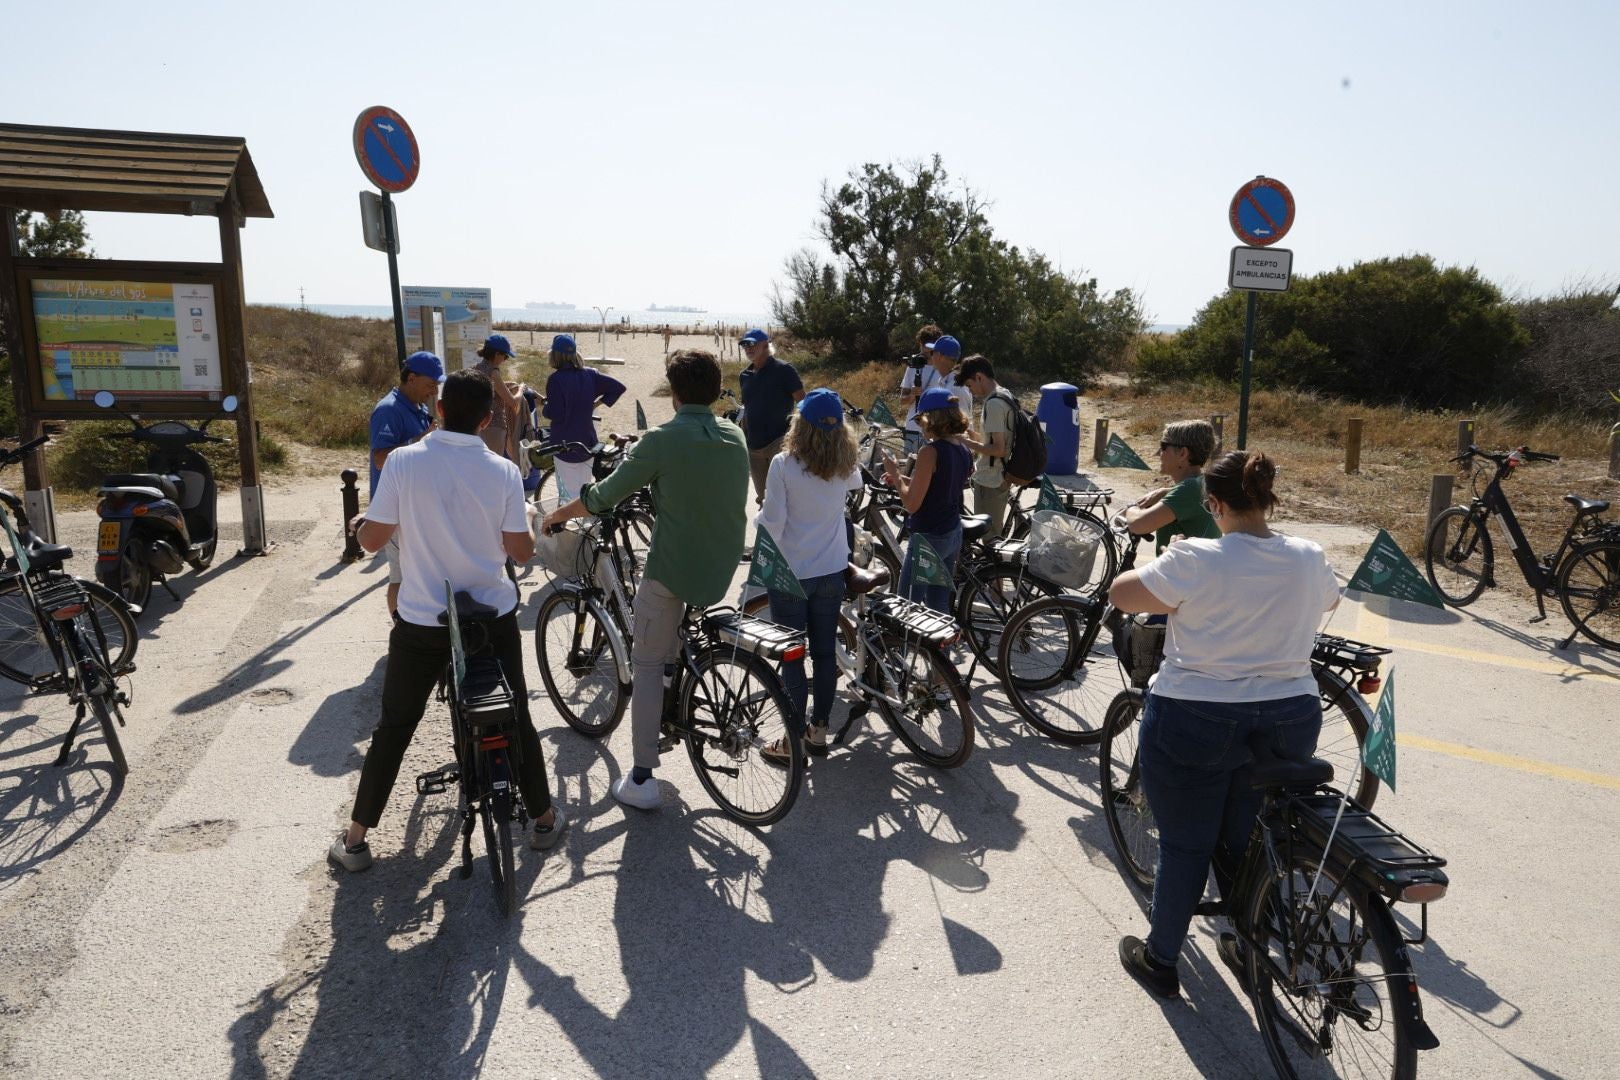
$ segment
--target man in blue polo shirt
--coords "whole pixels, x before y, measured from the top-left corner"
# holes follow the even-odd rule
[[[424,436],[432,426],[431,404],[446,376],[442,361],[434,353],[423,351],[410,354],[402,367],[400,385],[392,389],[375,405],[370,418],[370,473],[369,496],[374,499],[384,462],[392,451],[415,442]],[[384,548],[389,568],[389,583],[387,587],[387,605],[391,616],[395,615],[401,580],[398,534],[390,538]]]
[[[800,377],[792,364],[776,359],[772,352],[768,335],[761,329],[750,329],[740,340],[739,344],[749,365],[740,375],[745,431],[756,504],[762,504],[770,462],[781,449],[783,440],[796,404],[806,396]]]

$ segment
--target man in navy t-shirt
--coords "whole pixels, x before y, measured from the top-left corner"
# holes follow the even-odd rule
[[[446,376],[442,361],[434,353],[422,351],[411,354],[402,366],[400,386],[392,389],[375,405],[370,418],[370,473],[369,496],[374,497],[385,460],[392,451],[415,442],[432,428],[431,404]],[[398,540],[397,535],[390,539],[385,548],[389,569],[387,604],[391,616],[395,614],[401,581]]]
[[[770,461],[781,449],[783,440],[796,405],[805,395],[801,380],[793,365],[774,358],[766,331],[751,328],[738,342],[750,366],[740,374],[741,396],[745,412],[744,424],[756,504],[762,504]]]

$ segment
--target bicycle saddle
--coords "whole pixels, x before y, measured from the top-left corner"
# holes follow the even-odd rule
[[[492,620],[500,614],[495,607],[477,601],[465,590],[454,593],[457,621],[463,623],[478,620]],[[449,626],[449,614],[448,610],[440,613],[439,618],[440,625]]]
[[[102,489],[128,487],[148,487],[157,489],[166,498],[173,501],[179,501],[178,478],[154,473],[144,474],[110,474],[102,482]]]
[[[72,547],[48,543],[31,534],[20,539],[25,539],[25,553],[31,568],[35,571],[58,568],[72,556]],[[18,568],[15,557],[7,557],[4,562],[4,570],[8,573],[15,573]]]
[[[1578,517],[1606,512],[1611,504],[1606,500],[1587,500],[1573,494],[1566,494],[1563,500],[1575,508]]]
[[[890,576],[886,567],[876,566],[870,569],[863,569],[852,564],[847,566],[844,572],[846,596],[851,598],[868,593],[886,586],[890,581]]]
[[[1250,778],[1251,786],[1257,790],[1284,788],[1312,788],[1332,782],[1334,770],[1330,762],[1317,758],[1300,761],[1280,758],[1273,754],[1265,744],[1263,735],[1251,738],[1248,745],[1255,758]]]
[[[990,519],[988,515],[967,515],[962,518],[963,536],[963,543],[978,539],[983,536],[989,531]]]

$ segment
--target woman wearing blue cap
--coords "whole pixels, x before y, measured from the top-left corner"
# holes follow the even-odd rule
[[[923,392],[917,403],[915,417],[927,441],[918,451],[911,477],[901,476],[893,459],[885,455],[885,481],[899,491],[912,535],[899,583],[899,593],[947,615],[950,610],[951,586],[912,582],[919,540],[926,540],[949,572],[953,571],[962,541],[963,488],[973,467],[971,453],[958,441],[968,425],[953,391],[938,385]]]
[[[826,730],[839,679],[835,651],[838,614],[844,591],[844,572],[851,554],[845,522],[846,494],[861,487],[856,441],[844,421],[844,405],[833,390],[820,387],[806,394],[791,422],[782,450],[769,463],[762,506],[756,517],[756,526],[770,535],[800,583],[805,597],[770,589],[771,620],[781,625],[808,631],[808,649],[813,668],[814,707],[806,731],[806,706],[810,697],[803,660],[783,665],[784,682],[795,708],[789,719],[792,732],[804,734],[811,755],[826,755]],[[781,746],[771,746],[763,754],[785,762],[788,754]]]
[[[619,381],[581,363],[574,337],[561,333],[553,338],[548,358],[552,373],[548,378],[542,415],[551,421],[550,435],[551,441],[574,441],[589,447],[597,445],[598,437],[592,418],[597,404],[613,405],[627,389]],[[555,461],[560,505],[579,496],[584,486],[592,481],[591,454],[575,450],[557,453]]]
[[[502,364],[513,355],[512,345],[504,335],[494,334],[488,337],[476,354],[482,359],[473,368],[487,376],[493,386],[495,401],[490,422],[481,433],[486,446],[497,455],[512,461],[526,472],[527,466],[518,454],[513,433],[518,429],[519,396],[506,381],[500,370]]]

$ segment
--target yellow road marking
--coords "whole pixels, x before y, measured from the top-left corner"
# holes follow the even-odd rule
[[[1585,784],[1612,790],[1620,790],[1620,777],[1612,776],[1521,757],[1404,733],[1397,734],[1397,745],[1433,752],[1522,772]]]
[[[1368,597],[1362,602],[1358,619],[1357,634],[1373,643],[1399,650],[1405,650],[1487,664],[1495,666],[1555,675],[1565,680],[1596,678],[1620,681],[1620,672],[1597,669],[1566,661],[1544,660],[1507,656],[1482,650],[1391,637],[1389,620],[1383,612],[1375,609],[1375,604],[1387,605],[1388,601],[1381,598]]]

